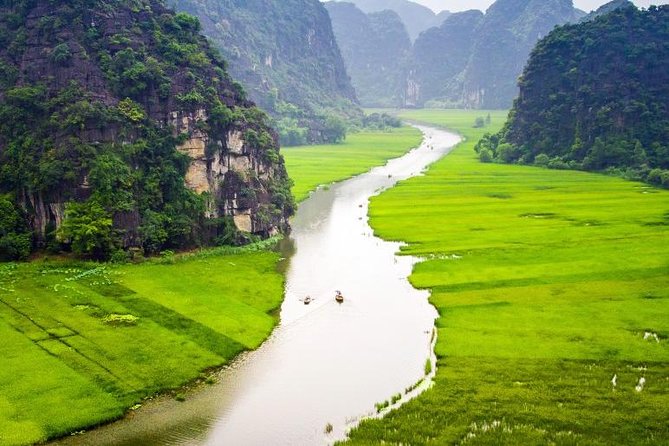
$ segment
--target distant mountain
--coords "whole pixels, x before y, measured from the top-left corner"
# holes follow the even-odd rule
[[[330,20],[324,6],[317,0],[167,0],[177,9],[197,16],[202,23],[203,31],[220,50],[228,61],[230,71],[247,89],[251,98],[274,117],[284,143],[331,141],[332,137],[327,127],[331,115],[345,116],[349,114],[357,115],[356,97],[334,37]]]
[[[413,92],[419,91],[415,104],[422,105],[429,101],[434,104],[455,105],[470,108],[509,108],[518,91],[516,82],[535,43],[558,25],[576,21],[583,15],[573,7],[572,0],[497,0],[487,11],[484,16],[454,14],[443,23],[440,30],[422,34],[415,42],[416,86],[409,82],[408,89]],[[454,71],[456,66],[442,67],[444,63],[451,63],[449,55],[438,56],[439,51],[453,52],[453,59],[460,63],[464,57],[461,48],[454,48],[453,41],[459,41],[470,50],[466,65],[452,76],[444,78],[442,74]],[[466,34],[471,40],[462,39],[462,33]],[[473,30],[467,28],[475,25]]]
[[[411,77],[409,83],[415,88],[407,87],[407,105],[423,105],[431,99],[438,101],[437,106],[457,106],[461,105],[462,87],[462,81],[461,77],[467,66],[473,53],[477,35],[477,31],[484,19],[484,14],[478,10],[452,14],[440,27],[435,27],[425,31],[415,43],[413,50],[413,61]]]
[[[379,12],[385,10],[392,10],[400,17],[406,28],[412,42],[424,31],[434,26],[440,25],[447,17],[449,13],[445,11],[437,15],[430,9],[417,3],[407,0],[346,0],[352,2],[361,10],[366,13]]]
[[[32,248],[69,249],[80,254],[102,259],[124,248],[143,248],[149,252],[236,240],[239,231],[267,236],[285,227],[293,206],[288,179],[275,134],[267,125],[263,113],[254,106],[230,77],[219,54],[201,34],[198,19],[167,9],[161,0],[69,1],[36,0],[0,3],[0,210],[0,259],[26,257]]]
[[[628,0],[614,0],[604,5],[603,5],[596,10],[592,12],[581,18],[581,22],[589,21],[593,20],[598,17],[609,13],[617,9],[625,7],[634,6],[632,2]]]
[[[329,2],[324,4],[330,15],[336,37],[354,86],[363,105],[373,107],[392,107],[401,104],[406,76],[405,72],[411,51],[411,42],[401,19],[395,12],[388,10],[366,14],[351,3],[337,2]]]
[[[576,168],[588,170],[623,169],[630,176],[669,187],[669,44],[669,6],[652,7],[647,10],[638,10],[633,6],[627,6],[580,24],[561,27],[553,31],[536,46],[520,81],[520,95],[502,132],[485,140],[478,149],[491,151],[483,157],[493,156],[501,161],[539,164],[559,168]]]

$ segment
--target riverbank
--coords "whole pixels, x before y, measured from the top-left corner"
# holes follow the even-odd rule
[[[7,340],[0,348],[0,355],[6,359],[0,369],[0,443],[10,445],[31,444],[119,418],[130,408],[149,396],[172,389],[173,397],[181,401],[184,384],[204,376],[202,372],[226,364],[241,351],[256,348],[268,337],[278,320],[277,309],[282,301],[284,277],[276,270],[280,255],[269,251],[243,252],[213,249],[137,265],[115,265],[56,260],[14,264],[0,264],[0,336]],[[420,132],[412,127],[385,132],[353,134],[343,145],[303,147],[291,150],[298,156],[290,157],[295,171],[297,188],[304,197],[308,189],[343,179],[403,154],[420,142]]]
[[[403,252],[427,259],[416,267],[410,280],[415,286],[432,290],[431,302],[439,309],[436,386],[381,420],[368,420],[352,432],[350,444],[550,444],[663,444],[669,442],[669,323],[669,244],[669,193],[641,184],[595,174],[479,163],[472,147],[485,131],[496,131],[504,122],[504,113],[492,113],[489,128],[473,129],[474,120],[487,112],[417,110],[401,113],[401,118],[431,123],[461,132],[468,140],[430,169],[425,176],[408,180],[371,201],[371,225],[383,239],[408,241]]]
[[[413,127],[406,126],[399,128],[391,128],[386,131],[364,131],[349,134],[346,140],[340,144],[287,147],[282,149],[288,171],[295,184],[293,188],[293,192],[298,202],[303,201],[310,193],[322,185],[326,186],[366,172],[373,167],[382,165],[389,160],[401,156],[411,149],[419,146],[423,137],[420,131]]]

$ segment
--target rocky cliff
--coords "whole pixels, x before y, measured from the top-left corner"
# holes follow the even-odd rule
[[[355,4],[359,9],[368,14],[388,10],[395,12],[400,18],[405,27],[412,42],[424,31],[432,27],[438,26],[451,14],[447,11],[443,11],[436,15],[430,8],[408,0],[350,0],[350,2]]]
[[[411,43],[406,30],[399,16],[390,10],[366,14],[351,3],[339,2],[324,3],[330,15],[337,41],[361,104],[370,107],[393,107],[403,104],[404,85],[411,51]]]
[[[23,0],[1,4],[0,8],[0,199],[12,202],[34,236],[34,246],[73,246],[84,253],[102,257],[119,248],[142,247],[148,251],[230,241],[245,233],[269,235],[285,228],[293,206],[284,165],[278,152],[277,135],[266,124],[264,114],[245,98],[238,84],[232,81],[219,54],[201,37],[199,21],[185,14],[175,14],[157,0],[78,0],[73,1]]]
[[[199,17],[203,26],[203,31],[219,49],[228,61],[231,74],[242,83],[252,99],[273,116],[284,143],[328,142],[332,140],[327,128],[328,118],[334,115],[339,117],[358,116],[360,112],[356,105],[356,97],[334,37],[328,13],[318,0],[168,0],[173,7]]]

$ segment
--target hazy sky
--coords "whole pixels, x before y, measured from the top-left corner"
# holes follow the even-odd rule
[[[453,12],[471,9],[480,9],[485,11],[495,0],[411,0],[417,3],[420,3],[431,8],[437,12],[445,9]],[[611,0],[574,0],[575,6],[588,12],[610,1]],[[647,7],[653,4],[659,5],[662,4],[669,4],[669,0],[664,1],[654,0],[632,0],[638,7]]]

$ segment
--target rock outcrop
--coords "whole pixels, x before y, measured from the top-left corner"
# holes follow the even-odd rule
[[[199,33],[199,21],[185,14],[176,14],[157,0],[79,0],[71,1],[25,0],[0,5],[0,194],[11,196],[14,203],[22,209],[34,234],[36,247],[69,240],[57,237],[64,221],[75,218],[67,213],[72,202],[103,210],[113,223],[107,235],[113,248],[139,246],[151,250],[207,244],[221,237],[230,240],[233,221],[241,232],[266,235],[285,229],[293,206],[287,175],[279,151],[276,133],[267,124],[263,113],[251,103],[227,73],[223,60]]]

